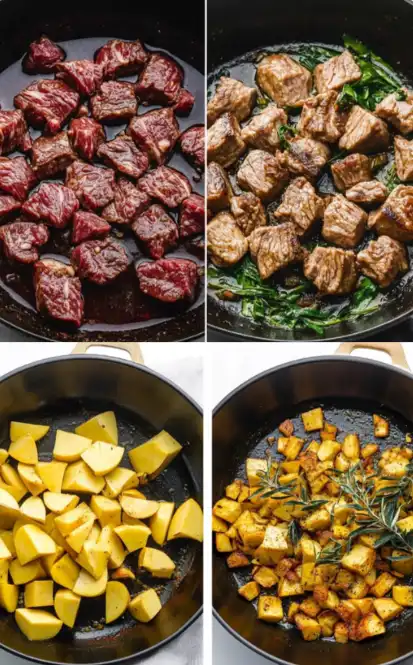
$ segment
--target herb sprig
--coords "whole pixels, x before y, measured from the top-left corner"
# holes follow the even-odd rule
[[[343,547],[341,543],[333,538],[331,538],[328,544],[317,554],[315,563],[316,565],[323,564],[330,564],[337,565],[341,563],[342,553]]]

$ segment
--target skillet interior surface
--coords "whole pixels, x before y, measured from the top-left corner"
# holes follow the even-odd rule
[[[8,425],[11,418],[51,425],[50,432],[38,444],[39,460],[50,460],[57,428],[72,431],[82,421],[104,410],[113,409],[116,413],[119,430],[119,444],[125,446],[125,454],[120,465],[130,467],[127,451],[146,440],[165,427],[182,442],[185,451],[158,477],[142,490],[149,498],[168,500],[179,504],[191,496],[202,502],[201,478],[202,450],[202,417],[196,405],[176,388],[157,375],[127,363],[109,362],[89,356],[87,358],[55,360],[26,368],[2,380],[0,384],[0,402],[3,406],[0,422],[0,446],[8,447]],[[182,540],[167,544],[165,549],[177,565],[177,577],[167,582],[151,580],[149,575],[138,573],[136,581],[126,582],[132,595],[149,587],[157,589],[164,608],[151,624],[137,624],[127,612],[118,620],[109,626],[104,625],[105,604],[104,597],[82,600],[74,631],[64,627],[54,640],[43,642],[29,642],[18,629],[13,617],[0,609],[0,645],[16,653],[48,663],[107,663],[143,653],[167,641],[187,626],[199,613],[202,602],[202,548],[193,541]],[[125,564],[137,571],[137,552],[128,555]],[[154,406],[149,406],[146,394],[150,395]],[[90,497],[80,497],[88,501]]]

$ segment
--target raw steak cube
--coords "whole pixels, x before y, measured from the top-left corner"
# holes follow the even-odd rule
[[[102,67],[105,78],[113,78],[117,76],[128,76],[139,72],[146,62],[149,57],[142,44],[139,40],[133,41],[126,41],[118,39],[114,39],[109,41],[102,47],[97,52],[95,56],[95,62]]]
[[[77,151],[82,158],[89,161],[93,159],[99,146],[105,141],[105,133],[103,127],[96,121],[92,118],[86,117],[72,119],[68,133],[69,137],[71,140],[73,148]]]
[[[257,91],[255,87],[249,87],[237,80],[227,77],[221,77],[214,95],[207,105],[207,122],[209,126],[216,122],[219,117],[225,113],[232,113],[240,123],[251,115],[255,104],[257,95]]]
[[[237,224],[233,216],[227,212],[219,212],[207,226],[207,248],[211,256],[212,262],[218,266],[229,266],[238,262],[248,252],[248,241]]]
[[[193,193],[180,204],[179,224],[179,234],[181,238],[186,238],[204,231],[205,223],[205,202],[203,197],[197,194]]]
[[[21,110],[0,110],[0,154],[3,155],[14,151],[17,149],[25,152],[31,148],[31,138],[29,134],[24,116]]]
[[[81,282],[75,275],[74,269],[70,266],[55,260],[47,260],[45,259],[36,263],[34,267],[34,281],[37,310],[45,313],[50,317],[64,322],[71,323],[79,327],[83,317],[84,303],[81,290]]]
[[[160,200],[167,208],[175,208],[186,198],[191,194],[191,187],[189,181],[185,175],[174,169],[165,166],[161,166],[143,175],[139,182],[139,186],[141,190],[151,197]]]
[[[229,113],[225,113],[208,129],[207,140],[207,153],[208,161],[213,161],[218,163],[225,168],[231,166],[243,153],[246,147],[241,134],[241,129],[235,116]]]
[[[118,242],[110,238],[102,240],[89,240],[79,245],[72,251],[71,260],[80,278],[87,279],[99,285],[105,284],[113,280],[128,268],[129,260],[126,252],[123,246]]]
[[[74,244],[78,244],[84,241],[100,237],[105,236],[110,232],[111,228],[110,224],[97,215],[93,213],[82,211],[77,211],[73,217],[73,229],[72,240]]]
[[[180,146],[182,152],[188,160],[196,166],[202,168],[205,162],[205,129],[203,125],[197,125],[189,128],[183,132],[180,138]]]
[[[346,124],[345,131],[339,142],[339,147],[345,150],[366,153],[376,152],[387,149],[389,144],[389,133],[386,124],[381,120],[371,113],[358,106],[353,106]]]
[[[256,261],[261,279],[266,279],[276,272],[286,267],[290,264],[302,261],[303,257],[303,252],[297,236],[294,227],[291,223],[283,223],[275,226],[260,227],[253,231],[248,240],[252,258]]]
[[[396,136],[394,141],[395,151],[396,174],[401,181],[409,181],[413,180],[413,141],[410,141],[400,136]]]
[[[242,137],[245,143],[258,149],[267,150],[270,152],[275,152],[275,149],[279,147],[280,141],[278,131],[280,126],[288,123],[288,117],[284,110],[279,108],[274,104],[269,104],[267,108],[258,114],[253,116],[249,122],[242,128]]]
[[[369,216],[368,227],[374,229],[378,235],[386,235],[394,239],[404,242],[409,242],[413,240],[413,186],[398,185],[391,193],[383,205],[376,211],[372,212]]]
[[[195,98],[193,94],[187,90],[183,88],[181,88],[178,94],[177,99],[173,107],[176,114],[180,116],[187,116],[191,111],[193,107],[195,102]]]
[[[385,288],[389,286],[396,278],[398,274],[408,270],[409,264],[405,246],[400,242],[382,234],[376,241],[372,240],[367,247],[357,254],[357,264],[360,271],[365,275],[378,283],[380,287]]]
[[[305,102],[300,117],[297,128],[300,133],[311,138],[329,143],[336,143],[343,134],[348,117],[348,112],[340,110],[337,105],[338,94],[331,89],[330,91],[308,98]]]
[[[254,194],[250,192],[247,192],[240,195],[232,197],[231,202],[231,212],[237,224],[247,238],[256,228],[265,226],[267,222],[266,218],[265,209],[259,198]]]
[[[64,80],[69,85],[73,87],[82,95],[90,96],[96,93],[103,80],[103,72],[101,66],[96,64],[89,60],[78,60],[68,61],[56,65],[56,78]]]
[[[90,103],[92,115],[97,121],[109,124],[123,123],[133,117],[137,111],[137,102],[135,94],[135,88],[133,84],[127,82],[109,81],[103,83],[97,93],[90,99]]]
[[[372,172],[369,158],[362,154],[354,153],[339,161],[334,162],[331,166],[331,170],[335,185],[340,191],[344,191],[361,182],[368,181],[372,179]]]
[[[23,60],[23,68],[26,73],[34,74],[48,73],[55,70],[55,65],[65,59],[65,53],[63,49],[44,35],[30,44],[27,52]]]
[[[132,229],[136,235],[145,245],[150,256],[155,259],[162,258],[166,252],[177,244],[178,240],[178,228],[175,222],[166,212],[162,206],[154,204],[138,216],[132,225]]]
[[[155,104],[170,105],[177,101],[181,88],[183,80],[183,73],[180,67],[170,58],[160,54],[156,53],[151,55],[138,81],[136,88],[136,93],[139,99],[143,101]]]
[[[332,90],[339,90],[345,85],[359,80],[362,74],[360,69],[350,52],[346,50],[341,54],[330,59],[323,63],[316,66],[314,73],[315,84],[318,92],[323,93]]]
[[[39,255],[37,248],[45,244],[48,240],[49,236],[49,232],[47,228],[44,224],[38,224],[31,222],[19,221],[0,227],[0,240],[3,244],[5,254],[9,260],[13,260],[27,264],[37,262]]]
[[[280,106],[298,107],[302,106],[303,102],[309,97],[312,85],[312,76],[310,72],[289,56],[285,54],[273,54],[265,57],[261,60],[257,68],[257,82],[260,88],[274,101]]]
[[[316,221],[320,219],[324,210],[324,205],[323,201],[317,194],[312,184],[303,177],[298,177],[292,181],[285,191],[280,205],[274,213],[274,217],[281,222],[291,222],[294,226],[296,234],[300,236],[306,233]]]
[[[137,180],[149,167],[149,160],[147,154],[137,148],[133,140],[129,136],[122,134],[111,141],[101,144],[96,154],[109,166],[122,173]]]
[[[73,191],[67,187],[59,183],[46,182],[41,184],[39,188],[29,196],[22,208],[22,212],[29,217],[37,221],[43,221],[51,226],[58,228],[65,228],[79,207],[79,203]]]
[[[345,192],[346,198],[354,203],[371,207],[377,206],[385,201],[389,194],[387,187],[384,184],[377,180],[370,180],[372,181],[362,182],[355,185]]]
[[[220,165],[214,162],[208,162],[207,171],[207,201],[208,207],[213,211],[218,211],[229,207],[229,205],[232,195],[232,188],[226,172]]]
[[[304,260],[304,273],[306,278],[313,282],[320,293],[325,294],[338,295],[347,294],[354,290],[357,280],[356,254],[353,251],[330,247],[319,247],[314,249],[310,255]]]
[[[22,203],[11,196],[0,196],[0,223],[4,223],[16,212],[20,210]]]
[[[184,259],[161,259],[154,262],[145,262],[140,264],[136,270],[137,275],[142,292],[163,302],[172,303],[186,299],[190,301],[194,300],[196,288],[198,283],[198,271],[196,263],[190,260]]]
[[[270,201],[278,196],[288,181],[288,171],[281,164],[277,157],[265,151],[259,150],[252,150],[242,163],[237,173],[237,181],[242,188],[252,191],[256,196],[265,201]]]
[[[297,136],[290,141],[288,149],[284,153],[277,152],[278,159],[283,167],[288,169],[292,173],[296,175],[301,175],[313,181],[319,176],[320,172],[326,164],[330,156],[330,151],[327,145],[313,139],[304,137]]]
[[[413,130],[413,93],[406,90],[404,90],[405,99],[400,99],[400,95],[393,93],[388,96],[384,99],[376,106],[375,113],[381,118],[388,121],[403,134],[410,134]]]
[[[140,190],[128,180],[124,178],[120,178],[115,188],[114,200],[102,210],[102,217],[110,222],[120,224],[127,224],[134,220],[149,204],[151,200],[149,196]]]
[[[67,132],[61,132],[52,137],[40,137],[34,141],[32,151],[32,164],[34,172],[39,179],[49,178],[61,173],[76,159],[76,155],[73,151],[70,144]]]
[[[4,157],[0,157],[0,190],[8,194],[21,201],[25,200],[29,191],[33,188],[37,181],[35,173],[24,157],[16,157],[12,158]]]
[[[14,99],[15,106],[23,111],[28,122],[30,124],[37,128],[44,128],[47,132],[52,134],[57,133],[70,115],[77,109],[79,102],[79,94],[62,81],[56,80],[41,79],[33,82],[26,88],[21,91]]]
[[[176,142],[179,137],[179,127],[172,109],[168,108],[151,111],[140,116],[135,117],[131,120],[127,131],[140,149],[146,151],[150,159],[158,164],[163,164],[175,146]]]
[[[350,248],[354,247],[359,243],[363,236],[366,228],[367,220],[367,214],[360,208],[346,199],[343,195],[340,194],[333,197],[331,201],[325,210],[322,232],[324,239],[345,248]]]
[[[114,198],[115,175],[113,170],[99,167],[79,161],[74,161],[68,168],[66,174],[66,186],[72,189],[80,202],[87,210],[97,210],[102,208],[109,204]]]

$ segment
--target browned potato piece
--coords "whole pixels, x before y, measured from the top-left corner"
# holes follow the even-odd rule
[[[247,600],[250,601],[254,600],[260,593],[260,587],[256,582],[252,581],[247,583],[238,589],[238,593]]]
[[[373,417],[374,433],[375,437],[380,438],[384,438],[388,436],[390,428],[389,423],[387,420],[376,414],[374,414]]]

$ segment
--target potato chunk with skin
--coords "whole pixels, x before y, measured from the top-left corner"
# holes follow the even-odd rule
[[[150,528],[143,524],[141,525],[121,525],[115,528],[114,531],[121,539],[130,553],[146,546],[147,541],[151,533]]]
[[[373,600],[373,602],[375,611],[381,619],[385,622],[389,621],[395,618],[403,611],[403,607],[390,598],[381,598]]]
[[[76,434],[90,439],[93,441],[103,441],[114,445],[118,445],[118,433],[116,417],[113,411],[109,411],[97,415],[80,425],[75,430]]]
[[[6,529],[11,527],[20,516],[20,510],[17,502],[15,498],[9,494],[6,490],[0,489],[0,527]]]
[[[149,524],[152,534],[152,538],[158,545],[163,546],[166,541],[169,528],[172,518],[175,506],[174,502],[159,502],[157,511],[150,519]],[[213,516],[213,523],[218,524],[217,520],[222,523],[219,530],[227,531],[227,524],[214,515]]]
[[[413,607],[413,587],[400,585],[394,585],[392,589],[392,596],[394,601],[403,607]]]
[[[39,425],[13,421],[10,424],[10,439],[12,442],[24,436],[29,435],[36,441],[40,440],[42,438],[47,434],[51,427],[47,426]]]
[[[124,453],[124,447],[118,446],[104,442],[98,441],[94,443],[81,454],[81,457],[86,463],[95,475],[99,477],[107,475],[109,473],[119,465]]]
[[[313,641],[319,639],[321,632],[321,627],[319,623],[314,619],[310,617],[303,613],[298,612],[294,617],[294,620],[298,628],[301,632],[304,640],[309,641]]]
[[[376,559],[376,554],[374,550],[363,545],[356,544],[352,548],[349,553],[344,555],[341,561],[343,567],[364,577],[368,574],[373,567]]]
[[[380,438],[384,438],[388,436],[390,428],[389,422],[385,419],[374,413],[373,417],[374,433],[375,437]]]
[[[260,590],[258,583],[254,581],[250,581],[238,589],[238,593],[244,598],[249,601],[251,601],[258,597]]]
[[[139,479],[135,471],[122,467],[118,467],[105,476],[106,486],[102,493],[109,498],[116,498],[121,493],[128,489],[137,487],[139,483]]]
[[[203,512],[201,506],[194,499],[190,498],[178,507],[170,523],[167,539],[169,540],[173,540],[181,538],[189,538],[201,542],[203,541]]]
[[[19,463],[17,469],[19,477],[19,481],[22,481],[22,483],[33,496],[37,496],[43,492],[47,488],[36,471],[34,466]]]
[[[77,462],[70,464],[66,470],[63,481],[62,490],[72,492],[78,492],[90,494],[99,494],[103,489],[105,485],[105,479],[94,475],[94,474],[85,462],[82,460]]]
[[[13,584],[9,584],[6,582],[0,584],[0,607],[4,608],[7,612],[11,613],[15,611],[17,607],[18,603],[19,590],[17,586]]]
[[[324,610],[317,616],[317,620],[320,625],[321,629],[321,633],[323,637],[330,637],[333,635],[335,626],[339,620],[339,619],[335,612],[328,610]]]
[[[102,527],[106,525],[119,526],[121,523],[121,507],[118,501],[99,495],[94,495],[91,499],[90,506],[98,519]]]
[[[20,563],[23,565],[45,555],[52,554],[56,551],[56,545],[54,541],[36,525],[28,524],[18,529],[15,538],[15,543],[17,555]]]
[[[105,612],[105,618],[106,624],[111,623],[120,617],[126,610],[130,602],[130,595],[128,590],[125,585],[120,582],[110,581],[107,585],[106,591]]]
[[[355,633],[355,637],[357,641],[359,641],[373,637],[385,633],[386,631],[383,621],[375,613],[371,613],[364,616],[360,621],[357,626]]]
[[[359,459],[360,455],[360,443],[359,438],[357,434],[350,434],[345,437],[342,446],[342,451],[345,456],[349,459],[355,461]]]
[[[36,471],[49,492],[60,493],[62,489],[63,478],[67,467],[67,463],[54,460],[49,462],[39,462],[36,467]]]
[[[28,609],[17,609],[15,613],[16,622],[23,634],[31,641],[41,641],[54,638],[62,628],[63,622],[50,613],[42,610]]]
[[[52,566],[51,572],[51,576],[54,581],[61,586],[73,591],[76,582],[80,572],[80,568],[71,558],[68,553],[67,553]]]
[[[271,623],[277,623],[283,620],[283,609],[281,599],[274,596],[260,596],[258,603],[258,619]]]
[[[24,593],[24,602],[26,608],[31,608],[53,606],[53,580],[36,580],[26,585]]]
[[[74,626],[79,608],[80,606],[81,598],[69,590],[61,589],[56,592],[54,603],[55,611],[58,617],[64,624],[70,628]]]
[[[55,443],[53,451],[53,456],[56,460],[64,462],[74,462],[80,460],[81,454],[92,445],[92,440],[89,438],[61,430],[57,430],[56,435]]]
[[[137,595],[129,604],[128,609],[135,620],[145,623],[148,623],[161,611],[162,607],[160,600],[154,589],[149,589]]]
[[[172,577],[176,567],[171,558],[164,552],[155,548],[145,547],[139,552],[138,566],[150,572],[153,577],[168,579]]]
[[[22,566],[16,558],[10,565],[9,572],[12,580],[15,585],[20,585],[27,584],[33,580],[45,578],[46,574],[40,560],[33,561]]]
[[[78,527],[87,522],[92,518],[96,518],[94,514],[86,503],[83,502],[75,508],[55,518],[55,525],[61,534],[65,537]]]
[[[136,519],[147,519],[156,513],[159,507],[158,502],[134,497],[122,494],[120,498],[120,504],[123,510],[127,515]]]
[[[28,434],[11,442],[8,452],[11,457],[22,463],[35,465],[38,461],[38,453],[35,441],[31,435]]]
[[[156,478],[172,461],[182,450],[182,446],[167,432],[164,430],[145,443],[135,448],[129,452],[129,458],[132,465],[136,472],[143,472],[147,474],[150,479]]]
[[[22,503],[20,508],[22,516],[40,523],[44,524],[46,520],[46,511],[44,503],[40,497],[30,497]]]
[[[322,430],[324,423],[324,417],[323,412],[321,408],[316,408],[301,414],[301,417],[303,421],[305,431],[309,432],[317,430]]]
[[[78,577],[73,588],[74,593],[82,597],[93,598],[104,594],[105,593],[108,580],[108,572],[106,568],[99,579],[94,579],[88,572],[83,569],[81,569]]]
[[[329,440],[323,440],[317,453],[318,458],[321,462],[333,460],[341,450],[341,444],[335,441]]]

